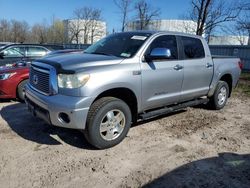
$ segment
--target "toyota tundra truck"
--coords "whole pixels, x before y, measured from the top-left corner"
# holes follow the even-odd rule
[[[29,81],[25,89],[25,99],[29,110],[36,116],[42,119],[51,125],[74,129],[82,130],[89,143],[98,148],[102,149],[111,147],[121,142],[126,136],[132,123],[200,104],[206,104],[213,109],[218,110],[223,108],[231,94],[232,90],[237,84],[241,72],[240,65],[240,59],[225,57],[213,57],[206,42],[203,37],[174,32],[136,31],[112,34],[104,38],[87,48],[83,53],[73,54],[67,54],[43,58],[35,61],[31,64]]]

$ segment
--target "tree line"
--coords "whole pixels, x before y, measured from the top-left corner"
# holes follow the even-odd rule
[[[39,44],[48,43],[64,43],[66,39],[64,33],[64,26],[63,21],[53,18],[52,22],[49,24],[45,21],[42,23],[38,23],[34,24],[31,28],[29,25],[26,21],[22,21],[14,20],[9,21],[5,19],[0,20],[0,41],[3,42],[24,43],[41,43]]]
[[[50,23],[45,22],[37,23],[31,26],[26,21],[10,20],[11,21],[4,19],[0,20],[0,41],[5,42],[16,42],[21,43],[25,42],[38,43],[79,43],[79,37],[83,38],[84,43],[92,43],[96,36],[100,35],[100,31],[97,29],[98,25],[98,21],[104,21],[102,15],[102,10],[91,7],[82,7],[74,10],[72,18],[75,21],[68,25],[67,30],[71,33],[68,38],[65,34],[65,25],[63,21],[54,17]],[[219,33],[231,34],[240,36],[245,35],[250,36],[250,2],[243,0],[190,0],[189,6],[184,14],[179,17],[183,19],[192,20],[196,25],[194,32],[198,35],[205,35],[209,41],[209,36]],[[155,6],[149,3],[148,0],[113,0],[121,20],[121,26],[119,31],[125,31],[130,21],[138,21],[140,31],[146,29],[153,19],[160,19],[161,12],[161,8]],[[86,20],[83,22],[80,20]]]

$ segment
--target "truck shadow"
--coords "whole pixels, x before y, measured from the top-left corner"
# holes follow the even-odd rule
[[[95,148],[88,143],[84,137],[83,133],[77,130],[62,128],[46,124],[45,122],[39,119],[34,117],[29,113],[27,108],[24,103],[16,103],[3,107],[0,113],[2,117],[8,124],[11,129],[24,139],[29,140],[35,142],[39,144],[53,145],[57,145],[62,144],[61,141],[78,148],[85,149],[94,150]],[[173,115],[175,114],[182,113],[186,111],[185,109],[177,111],[168,114],[162,115],[135,123],[130,128],[136,127],[140,125]],[[59,139],[54,138],[57,136]]]
[[[243,155],[232,153],[219,153],[218,157],[208,158],[192,162],[184,165],[172,171],[167,173],[162,176],[143,186],[145,188],[174,188],[178,187],[183,188],[193,188],[204,187],[209,188],[222,187],[226,187],[239,188],[237,187],[245,188],[249,187],[250,183],[250,154]]]
[[[52,145],[57,145],[62,144],[60,140],[68,144],[78,148],[85,149],[93,150],[94,148],[85,140],[84,136],[80,131],[56,127],[47,124],[37,118],[33,117],[28,111],[26,105],[22,103],[17,103],[3,107],[0,113],[3,119],[8,123],[9,127],[19,135],[25,139],[41,144]],[[58,138],[60,139],[56,139],[56,135]]]
[[[62,128],[49,125],[45,123],[41,120],[32,116],[28,111],[27,106],[23,103],[15,103],[10,105],[3,107],[0,113],[2,117],[8,124],[11,129],[24,139],[29,140],[35,142],[39,144],[53,145],[57,145],[62,144],[60,140],[68,144],[78,148],[85,149],[94,150],[95,148],[90,145],[86,140],[81,132],[77,130]],[[166,115],[162,115],[148,120],[141,121],[132,125],[131,129],[132,128],[142,124],[162,118],[163,118],[172,114],[179,113],[183,112],[184,110]],[[56,135],[59,139],[55,139]]]

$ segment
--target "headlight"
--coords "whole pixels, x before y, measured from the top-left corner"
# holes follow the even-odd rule
[[[4,73],[0,74],[0,80],[5,80],[16,74],[15,72],[13,73]]]
[[[86,84],[90,77],[88,74],[58,74],[58,84],[59,88],[78,88]]]

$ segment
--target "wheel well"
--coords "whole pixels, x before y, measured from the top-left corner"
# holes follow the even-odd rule
[[[229,98],[231,96],[232,88],[232,76],[230,74],[226,74],[222,76],[220,80],[223,81],[224,81],[228,84],[229,88]]]
[[[138,105],[137,103],[137,99],[134,93],[134,92],[127,88],[114,88],[116,89],[111,89],[104,92],[99,95],[98,96],[95,100],[95,101],[103,97],[114,97],[123,100],[129,107],[131,111],[132,115],[132,121],[135,122],[137,121],[137,109]]]

